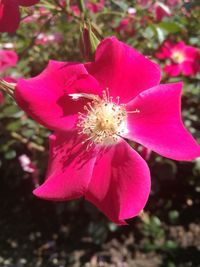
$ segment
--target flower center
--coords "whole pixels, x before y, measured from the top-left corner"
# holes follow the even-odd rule
[[[173,52],[172,56],[172,60],[176,63],[180,63],[179,64],[183,62],[185,58],[184,54],[178,51],[174,51],[176,52]]]
[[[84,108],[87,113],[79,113],[79,118],[77,126],[80,128],[79,134],[83,134],[87,135],[86,140],[82,143],[89,142],[89,146],[92,146],[93,144],[100,145],[111,145],[116,143],[119,141],[121,134],[127,132],[127,113],[124,105],[119,103],[119,97],[117,97],[116,103],[112,102],[113,98],[109,96],[108,90],[103,92],[103,97],[102,99],[96,96],[94,96],[93,100],[87,104]]]

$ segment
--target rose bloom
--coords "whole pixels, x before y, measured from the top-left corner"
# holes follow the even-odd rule
[[[10,68],[16,66],[18,60],[18,56],[17,55],[14,51],[10,50],[0,50],[0,74]]]
[[[19,79],[15,92],[15,97],[18,104],[24,110],[34,119],[55,132],[49,137],[50,147],[49,164],[45,182],[33,191],[35,195],[48,200],[61,201],[79,198],[83,196],[95,205],[116,224],[126,224],[125,220],[139,214],[146,204],[150,191],[150,172],[145,160],[127,143],[127,139],[137,142],[149,149],[171,159],[188,161],[200,156],[200,147],[184,127],[181,117],[181,97],[182,83],[160,84],[160,67],[129,46],[119,41],[114,37],[103,39],[96,51],[95,60],[84,64],[80,63],[50,61],[46,69],[37,77],[29,79]]]
[[[200,69],[200,55],[199,50],[195,47],[187,45],[182,41],[178,42],[179,43],[174,44],[169,41],[166,41],[161,47],[159,52],[156,55],[157,58],[162,59],[169,59],[170,61],[171,62],[164,67],[164,71],[170,76],[177,76],[181,74],[185,75],[186,76],[191,76],[196,74]]]
[[[20,12],[19,7],[21,6],[26,7],[31,6],[39,2],[39,0],[0,0],[0,32],[15,32],[17,29],[19,25],[20,21]]]

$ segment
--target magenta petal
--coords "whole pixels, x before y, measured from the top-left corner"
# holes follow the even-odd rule
[[[186,60],[191,61],[193,61],[199,57],[199,52],[197,48],[192,46],[185,46],[184,49],[184,53],[186,57]]]
[[[186,61],[182,63],[181,62],[181,66],[183,74],[186,76],[194,75],[197,71],[197,66],[195,60],[194,62]]]
[[[120,96],[121,101],[125,103],[129,101],[142,91],[147,89],[158,84],[160,80],[160,71],[159,66],[148,59],[131,47],[119,41],[114,37],[104,39],[98,47],[96,53],[95,62],[85,64],[88,72],[98,80],[103,90],[104,89],[109,88],[110,95],[114,97]]]
[[[181,72],[181,65],[179,64],[172,64],[174,63],[167,65],[164,67],[164,70],[169,76],[173,77],[178,76]]]
[[[19,5],[24,6],[28,6],[26,7],[31,6],[37,4],[39,1],[40,0],[17,0]]]
[[[3,0],[5,1],[0,1],[0,32],[15,32],[17,29],[19,25],[20,21],[20,14],[18,4],[16,0]]]
[[[88,200],[94,204],[114,222],[118,224],[126,224],[125,219],[133,217],[139,214],[146,204],[150,190],[150,175],[148,167],[145,161],[124,141],[105,150],[98,158],[95,165],[92,178],[85,196],[87,200]]]
[[[64,132],[66,133],[61,133],[50,136],[50,153],[47,177],[46,181],[40,186],[34,190],[34,194],[38,197],[51,200],[55,200],[59,201],[72,199],[81,197],[85,192],[88,186],[88,184],[91,178],[95,160],[96,160],[96,152],[94,151],[87,152],[85,146],[81,143],[82,141],[76,132]]]
[[[182,83],[177,83],[173,84],[167,84],[154,87],[142,93],[127,105],[127,110],[132,111],[138,109],[140,113],[129,113],[128,118],[128,125],[129,133],[125,136],[166,157],[177,160],[192,160],[199,156],[200,156],[200,147],[189,133],[184,127],[181,117],[181,93]]]
[[[81,98],[75,101],[68,95],[79,91],[88,93],[92,91],[87,88],[93,88],[95,95],[99,89],[94,87],[98,85],[98,84],[94,82],[94,78],[90,78],[83,64],[71,64],[62,62],[50,61],[50,62],[46,69],[39,75],[33,78],[27,80],[23,79],[19,79],[15,92],[16,101],[20,107],[24,110],[34,119],[49,129],[55,129],[64,130],[71,129],[74,127],[77,120],[77,115],[78,111],[82,111],[86,100]],[[80,88],[82,85],[83,89]]]
[[[70,90],[75,93],[84,93],[98,95],[102,95],[102,91],[99,85],[99,84],[95,78],[88,74],[83,74],[78,77],[77,78],[69,87]]]
[[[18,57],[16,53],[14,52],[16,51],[8,50],[0,50],[0,73],[1,73],[12,67],[16,66],[18,59]]]

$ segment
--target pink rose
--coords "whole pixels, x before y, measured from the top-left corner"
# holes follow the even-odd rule
[[[174,44],[169,41],[166,41],[161,47],[160,51],[156,55],[157,58],[162,59],[169,59],[170,61],[171,62],[164,67],[164,71],[170,76],[177,76],[181,74],[185,75],[186,76],[190,76],[195,75],[199,70],[200,72],[200,55],[199,50],[195,47],[187,45],[182,41],[178,42],[179,43]]]
[[[98,47],[96,52],[95,61],[83,64],[79,63],[51,61],[47,67],[39,76],[27,80],[19,79],[15,92],[16,102],[23,109],[33,118],[46,127],[54,131],[50,138],[50,149],[49,164],[45,183],[33,191],[35,195],[41,198],[57,201],[75,199],[83,196],[95,205],[114,222],[118,224],[126,224],[125,220],[139,214],[146,204],[150,191],[150,172],[145,160],[125,141],[128,139],[137,142],[151,150],[171,159],[188,161],[200,156],[200,147],[185,128],[181,119],[181,99],[182,83],[160,84],[160,67],[131,47],[119,41],[114,36],[103,40]]]
[[[19,25],[20,21],[20,15],[19,6],[22,6],[27,7],[35,4],[39,2],[39,0],[1,0],[0,3],[0,32],[15,32],[17,29]]]

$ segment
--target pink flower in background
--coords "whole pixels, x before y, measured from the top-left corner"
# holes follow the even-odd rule
[[[95,61],[84,64],[80,63],[71,63],[51,61],[47,67],[39,76],[27,80],[19,79],[16,88],[15,95],[18,105],[37,121],[55,132],[50,137],[50,149],[49,164],[45,183],[34,191],[35,195],[41,198],[57,201],[75,199],[83,196],[95,205],[113,221],[118,224],[126,224],[125,220],[139,214],[146,204],[150,190],[150,175],[148,166],[142,157],[126,142],[126,138],[139,143],[151,150],[156,152],[163,156],[177,160],[192,160],[200,155],[200,147],[184,127],[181,118],[181,83],[167,84],[160,84],[160,69],[157,65],[132,48],[112,37],[102,41],[96,51]]]
[[[149,15],[152,15],[155,21],[158,22],[162,21],[164,17],[167,17],[172,15],[172,12],[169,7],[168,4],[164,4],[163,2],[157,1],[156,2],[143,0],[142,1],[138,0],[137,3],[142,6],[142,8],[148,9]],[[151,16],[148,17],[151,18]]]
[[[100,12],[104,7],[105,3],[105,0],[95,1],[97,2],[86,0],[85,3],[86,8],[90,10],[91,12],[96,13]],[[81,13],[79,8],[77,4],[72,4],[70,7],[70,8],[75,16],[80,16]]]
[[[138,4],[145,8],[148,6],[153,4],[153,1],[151,0],[138,0],[136,1],[137,3]]]
[[[32,163],[30,159],[27,155],[23,154],[24,155],[19,156],[19,159],[18,157],[21,166],[24,171],[30,173],[31,173],[35,172],[36,168],[33,163]]]
[[[129,8],[128,11],[128,13],[125,18],[124,18],[120,21],[118,26],[114,29],[121,34],[126,36],[130,36],[134,35],[135,31],[134,25],[134,21],[136,10],[133,8]]]
[[[181,74],[188,76],[195,75],[200,69],[200,55],[199,50],[195,47],[187,45],[182,41],[178,42],[179,43],[174,44],[169,41],[166,41],[162,46],[160,50],[156,55],[157,58],[162,59],[169,59],[170,61],[171,62],[164,67],[164,71],[170,76],[177,76]]]
[[[78,6],[76,5],[71,5],[70,8],[74,15],[76,16],[80,16],[81,13]]]
[[[38,170],[36,166],[26,154],[23,154],[18,157],[18,158],[21,166],[25,173],[26,172],[30,174],[31,174],[33,184],[35,185],[33,186],[38,186],[39,182],[38,184]]]
[[[127,17],[125,18],[123,18],[120,22],[116,29],[115,30],[123,35],[127,36],[131,36],[134,35],[135,31],[133,24],[133,20],[134,22],[133,18]]]
[[[155,18],[157,22],[162,21],[163,18],[167,16],[167,17],[172,15],[170,8],[166,5],[160,2],[156,2],[154,5],[154,10]]]
[[[173,7],[179,4],[182,4],[184,2],[181,0],[167,0],[166,3],[168,6]]]
[[[14,51],[10,50],[0,50],[0,74],[10,68],[16,66],[18,60],[18,56],[17,55]]]
[[[100,0],[95,2],[93,1],[86,1],[86,7],[91,11],[94,13],[97,13],[103,9],[105,4],[105,0]]]
[[[45,45],[49,43],[58,43],[62,42],[63,38],[61,34],[57,32],[57,33],[48,34],[42,33],[39,34],[36,39],[36,44]]]
[[[31,6],[39,2],[39,0],[1,0],[0,3],[0,32],[15,32],[17,29],[19,25],[20,21],[20,14],[19,7],[22,6],[26,7]]]
[[[23,18],[23,23],[30,23],[34,22],[41,23],[45,20],[50,19],[51,15],[51,14],[50,10],[46,9],[45,7],[41,7],[37,8],[36,12],[34,7],[30,7],[30,13],[32,13],[32,15],[28,16],[24,19]]]

